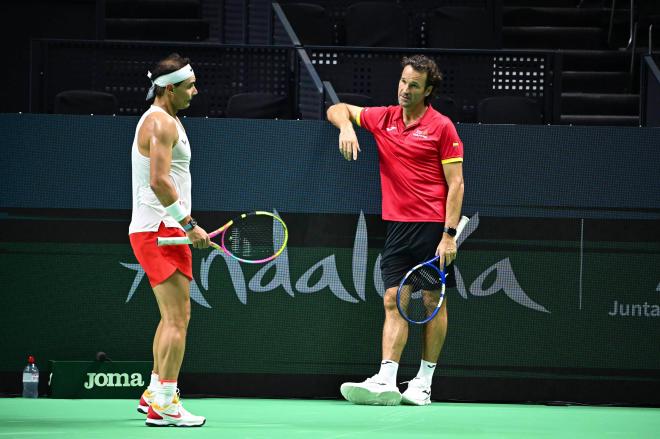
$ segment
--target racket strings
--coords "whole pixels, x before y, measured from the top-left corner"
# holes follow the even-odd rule
[[[414,271],[410,277],[410,284],[416,286],[420,288],[433,290],[439,288],[442,283],[438,273],[436,269],[432,268],[427,265],[423,265],[423,266]]]
[[[440,299],[440,292],[442,288],[442,283],[439,272],[434,268],[427,265],[423,265],[410,272],[406,278],[400,291],[400,304],[403,311],[411,320],[422,321],[436,309]]]
[[[224,245],[226,250],[238,258],[248,260],[259,260],[268,258],[279,252],[284,246],[286,237],[285,226],[277,219],[268,215],[249,215],[236,221],[224,232]]]

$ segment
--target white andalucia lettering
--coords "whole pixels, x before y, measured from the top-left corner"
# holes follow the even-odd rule
[[[291,297],[295,297],[295,293],[312,294],[327,289],[340,300],[351,303],[366,301],[366,276],[368,269],[368,234],[364,213],[360,211],[352,253],[352,274],[354,294],[350,292],[342,282],[337,268],[336,257],[332,254],[315,263],[309,268],[292,284],[288,251],[287,247],[278,258],[262,266],[247,283],[240,262],[215,249],[207,257],[202,259],[199,272],[199,278],[203,289],[209,291],[208,279],[211,266],[219,255],[225,263],[237,298],[243,304],[247,304],[248,292],[265,293],[281,288]],[[525,292],[516,277],[508,257],[488,267],[467,289],[458,265],[455,270],[458,294],[464,299],[468,299],[468,292],[475,297],[489,296],[501,291],[513,301],[524,307],[537,311],[550,313],[545,307],[532,300]],[[137,272],[125,302],[130,301],[145,274],[140,265],[120,262],[121,265]],[[379,254],[373,266],[373,285],[376,292],[382,297],[384,290],[380,267],[381,254]],[[207,308],[211,308],[197,283],[194,279],[191,284],[191,300]],[[476,230],[479,224],[478,212],[471,219],[457,242],[458,246],[472,233]],[[494,271],[496,276],[495,281],[484,289],[485,280]],[[264,283],[264,278],[270,280]],[[317,279],[311,285],[312,279]]]

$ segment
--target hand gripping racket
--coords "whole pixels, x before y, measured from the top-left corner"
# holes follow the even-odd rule
[[[221,227],[208,234],[211,239],[220,235],[219,244],[211,240],[210,246],[244,263],[258,264],[270,261],[279,256],[287,245],[288,237],[288,230],[283,220],[277,216],[265,211],[255,211],[248,213],[244,213],[229,221]],[[158,246],[191,244],[190,240],[186,237],[158,237]]]
[[[425,324],[434,318],[438,313],[443,303],[445,292],[446,274],[444,270],[439,267],[439,256],[418,264],[406,273],[399,285],[397,292],[397,308],[404,319],[411,323],[418,324]],[[455,239],[457,240],[469,220],[466,216],[462,216],[456,228],[457,232]]]

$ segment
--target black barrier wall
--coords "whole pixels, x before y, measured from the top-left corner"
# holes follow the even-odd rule
[[[437,380],[515,380],[530,385],[538,380],[568,383],[587,380],[598,384],[614,380],[630,386],[642,383],[649,389],[658,388],[660,323],[660,191],[657,184],[660,136],[659,129],[458,125],[458,131],[465,144],[465,214],[471,217],[457,265],[458,288],[449,292],[450,327]],[[231,261],[218,252],[195,251],[192,318],[183,373],[217,375],[338,377],[372,375],[379,361],[382,313],[379,254],[383,241],[377,156],[372,138],[365,130],[358,131],[363,151],[357,162],[344,162],[337,150],[338,131],[323,121],[265,121],[184,118],[192,146],[193,206],[196,218],[208,228],[221,224],[235,212],[257,209],[278,211],[290,227],[290,244],[283,256],[263,267],[247,267]],[[132,254],[127,237],[130,208],[130,147],[137,118],[28,115],[0,115],[4,168],[1,174],[1,258],[3,306],[0,310],[0,373],[18,378],[27,354],[34,354],[43,370],[49,360],[92,360],[97,351],[105,351],[115,360],[150,360],[151,337],[158,321],[156,305],[144,275]],[[419,359],[419,328],[413,328],[401,367],[400,380],[414,377]],[[311,386],[303,396],[339,396],[333,382],[334,395]],[[489,399],[506,399],[504,390]],[[654,396],[644,395],[638,402],[650,402]],[[455,398],[470,399],[458,390]]]

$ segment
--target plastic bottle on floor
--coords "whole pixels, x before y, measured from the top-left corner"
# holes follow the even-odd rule
[[[23,380],[23,391],[22,396],[28,398],[37,398],[38,394],[39,372],[37,367],[35,364],[35,360],[31,354],[28,358],[28,365],[24,368],[22,382]]]

